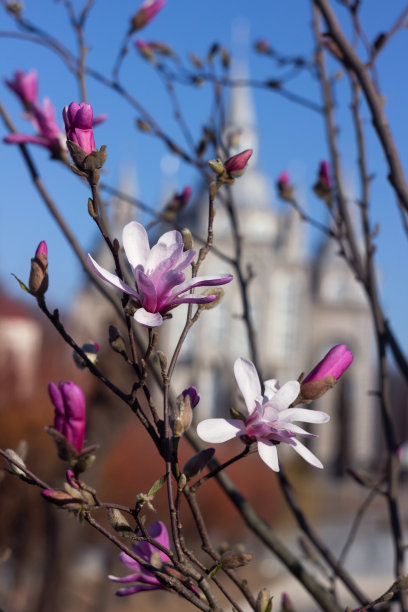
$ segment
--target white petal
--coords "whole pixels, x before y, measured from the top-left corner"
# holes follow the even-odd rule
[[[123,228],[122,237],[122,241],[126,256],[133,269],[140,265],[142,265],[144,269],[150,252],[148,237],[145,228],[139,223],[134,221],[129,223]]]
[[[308,432],[299,426],[293,423],[287,422],[285,424],[285,428],[286,430],[296,434],[302,435],[302,436],[311,438],[316,437],[316,435]]]
[[[261,398],[261,387],[258,374],[253,363],[250,361],[243,358],[238,358],[234,364],[234,373],[239,388],[243,396],[249,413],[251,414],[255,408],[255,400]]]
[[[323,469],[324,466],[320,461],[309,449],[296,439],[293,439],[293,444],[291,444],[292,448],[307,461],[307,462],[315,467]]]
[[[120,289],[124,292],[136,298],[140,302],[139,295],[137,291],[129,286],[117,276],[101,267],[92,257],[89,253],[88,256],[88,264],[98,276],[112,285]]]
[[[258,452],[261,458],[267,466],[276,472],[280,471],[279,470],[279,463],[278,459],[277,446],[264,441],[258,441]]]
[[[330,421],[330,416],[324,412],[312,410],[301,408],[290,408],[281,411],[278,418],[290,422],[295,421],[299,421],[309,423],[324,423]]]
[[[172,230],[163,234],[159,239],[157,244],[163,244],[168,247],[171,246],[178,244],[183,244],[183,240],[182,236],[180,232],[176,230]]]
[[[300,385],[298,381],[289,381],[280,388],[275,395],[272,400],[272,404],[275,409],[282,410],[287,409],[290,405],[298,396],[300,388]]]
[[[212,419],[207,419],[199,423],[197,427],[197,435],[203,440],[210,443],[222,443],[235,437],[236,435],[245,433],[245,428],[243,422],[240,420],[236,420],[220,418],[216,418]]]
[[[136,311],[134,315],[134,319],[141,325],[145,327],[155,327],[159,326],[163,323],[163,319],[161,314],[157,312],[153,313],[148,311],[143,308],[141,308]]]
[[[280,388],[279,381],[276,379],[270,379],[265,381],[264,382],[265,392],[265,396],[269,399],[271,399],[276,393],[279,389]]]

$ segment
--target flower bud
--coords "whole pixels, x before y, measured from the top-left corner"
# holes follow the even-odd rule
[[[336,378],[332,376],[328,376],[318,380],[314,380],[305,383],[301,385],[301,399],[311,401],[319,398],[323,395],[337,383]]]
[[[194,248],[194,243],[193,238],[191,232],[188,228],[183,228],[181,231],[182,236],[183,240],[183,251],[193,250],[192,249]]]
[[[264,39],[261,39],[255,42],[255,50],[260,53],[266,54],[270,54],[271,53],[271,49],[270,45],[268,41]]]
[[[209,160],[208,164],[211,169],[215,174],[220,175],[224,174],[225,170],[224,165],[220,159]]]
[[[98,356],[97,354],[99,350],[99,345],[96,343],[91,341],[91,342],[83,344],[81,347],[87,358],[95,365],[98,361]],[[76,365],[80,369],[84,369],[88,366],[86,362],[74,349],[73,354],[73,358]]]
[[[25,478],[26,474],[24,470],[19,468],[16,464],[20,465],[22,469],[26,467],[25,463],[23,459],[15,450],[11,449],[6,449],[5,453],[9,458],[13,460],[8,462],[9,470],[17,476],[21,478],[21,477]]]
[[[224,168],[228,176],[233,179],[239,177],[244,173],[249,159],[253,153],[253,149],[248,149],[240,153],[231,157],[224,162]]]
[[[28,72],[17,70],[14,75],[14,80],[5,80],[6,85],[18,96],[27,111],[30,112],[32,104],[37,102],[38,94],[38,80],[37,73],[34,69]]]
[[[93,110],[91,105],[86,103],[79,104],[73,101],[70,105],[65,107],[63,111],[63,118],[65,126],[67,141],[71,141],[77,145],[87,154],[89,154],[96,150],[93,129]]]
[[[329,202],[331,198],[332,194],[332,182],[330,174],[330,169],[329,162],[325,160],[322,160],[319,167],[318,177],[317,181],[313,187],[316,195],[327,202]]]
[[[284,200],[289,201],[293,199],[293,193],[294,189],[290,182],[290,174],[286,171],[282,171],[278,177],[277,181],[277,185],[279,196]]]
[[[109,343],[112,349],[123,356],[127,359],[126,346],[125,342],[118,329],[116,326],[110,325],[109,328]]]
[[[136,48],[142,57],[147,60],[153,62],[155,59],[155,54],[151,44],[141,39],[137,39],[134,43]]]
[[[200,396],[197,392],[196,387],[192,386],[182,392],[176,399],[176,407],[172,416],[172,427],[174,436],[179,437],[190,427],[193,415],[193,408],[199,403]]]
[[[266,588],[262,588],[258,594],[256,601],[256,606],[255,608],[256,612],[271,612],[272,608],[272,598],[269,592]]]
[[[185,474],[187,481],[200,473],[212,458],[215,452],[215,448],[207,448],[200,451],[195,455],[188,460],[184,466],[183,471],[184,476]]]
[[[146,0],[141,6],[137,12],[131,19],[130,34],[142,28],[152,21],[156,15],[162,8],[166,4],[166,0]]]
[[[54,405],[55,409],[54,429],[65,437],[65,438],[79,453],[82,449],[85,435],[86,420],[85,413],[85,399],[81,388],[72,382],[60,382],[58,387],[53,383],[48,384],[48,390],[51,400]]]
[[[282,593],[281,607],[282,611],[283,612],[295,612],[295,610],[293,606],[290,598],[288,594],[286,593]]]
[[[306,377],[302,380],[302,386],[312,381],[320,381],[327,377],[334,377],[336,381],[345,371],[349,367],[353,360],[353,355],[351,350],[347,350],[346,344],[343,344],[334,346]]]
[[[243,566],[248,564],[252,560],[253,556],[252,554],[242,552],[228,551],[222,555],[221,559],[223,568],[228,569],[235,569]]]
[[[163,216],[166,221],[172,221],[178,214],[184,210],[188,203],[191,197],[192,190],[190,186],[186,186],[181,193],[175,194],[167,204],[163,212]]]
[[[44,295],[48,288],[48,269],[47,246],[46,241],[41,241],[37,248],[34,258],[31,259],[31,267],[29,281],[29,289],[31,294],[37,297],[40,297]]]

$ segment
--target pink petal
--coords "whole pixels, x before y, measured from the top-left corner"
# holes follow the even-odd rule
[[[88,254],[88,263],[92,270],[101,278],[117,288],[121,289],[124,292],[136,298],[140,304],[140,300],[139,293],[135,290],[130,287],[118,277],[114,274],[108,271],[103,268],[94,260],[90,254]]]
[[[134,315],[134,319],[141,325],[145,327],[155,327],[159,326],[163,323],[163,319],[161,314],[157,312],[155,313],[149,312],[143,308],[139,308]]]
[[[148,530],[149,535],[160,544],[164,547],[168,549],[170,548],[169,535],[166,527],[163,522],[159,521],[154,521],[151,525]],[[167,560],[169,560],[168,556],[165,555]],[[160,554],[162,555],[164,554],[160,550]]]
[[[243,358],[238,358],[234,364],[234,373],[239,388],[244,398],[249,414],[251,414],[255,408],[255,401],[262,396],[260,383],[258,374],[253,363],[250,361]]]
[[[291,445],[294,449],[302,458],[315,467],[323,469],[323,465],[320,461],[309,449],[296,439],[293,439],[293,443]]]
[[[126,256],[133,270],[140,265],[144,268],[146,267],[146,263],[150,252],[148,237],[145,228],[139,223],[134,221],[126,225],[123,230],[122,237],[122,241]]]
[[[2,139],[5,143],[21,144],[25,144],[29,143],[38,144],[45,147],[49,147],[50,141],[42,137],[30,135],[20,134],[11,134]]]
[[[269,441],[258,441],[257,448],[258,446],[258,452],[260,457],[269,468],[276,472],[280,471],[279,470],[279,465],[277,449],[276,445],[268,442]]]
[[[177,287],[173,294],[178,295],[187,291],[194,287],[201,286],[216,286],[228,283],[233,280],[233,276],[230,274],[222,274],[217,276],[216,275],[196,277],[186,281]]]
[[[170,308],[177,305],[187,303],[194,303],[196,304],[209,303],[216,300],[218,296],[216,295],[208,295],[210,296],[192,294],[188,294],[178,298],[176,298],[167,304],[166,308]]]
[[[221,443],[229,440],[240,434],[245,434],[245,426],[241,420],[236,420],[220,418],[215,418],[213,419],[207,419],[199,423],[197,427],[197,434],[204,441],[212,443]]]
[[[157,581],[157,585],[136,585],[129,587],[125,587],[118,590],[115,594],[120,597],[135,594],[140,592],[160,589],[164,589],[166,588]]]
[[[135,278],[137,286],[139,292],[142,305],[147,311],[151,312],[155,312],[157,309],[157,296],[156,289],[154,284],[146,274],[139,269],[135,270]]]

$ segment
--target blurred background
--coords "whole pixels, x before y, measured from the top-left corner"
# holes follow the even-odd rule
[[[295,70],[254,50],[255,41],[266,40],[280,58],[303,58],[306,64],[314,59],[310,4],[293,0],[275,6],[267,0],[195,3],[180,0],[167,4],[150,25],[132,38],[121,69],[121,81],[175,143],[189,150],[188,131],[196,143],[214,123],[215,93],[209,79],[176,84],[177,105],[163,73],[136,52],[133,39],[161,41],[171,46],[175,72],[193,74],[192,52],[209,73],[224,74],[208,55],[215,42],[226,48],[232,55],[231,77],[254,83],[254,87],[223,88],[224,136],[231,154],[250,147],[255,150],[247,171],[231,190],[244,240],[244,264],[254,270],[250,293],[264,378],[293,379],[310,370],[332,345],[346,342],[356,360],[334,390],[314,404],[332,417],[311,445],[326,467],[318,472],[290,454],[280,453],[306,512],[337,557],[342,554],[356,513],[370,492],[349,477],[347,470],[380,470],[383,462],[381,426],[375,396],[377,387],[370,311],[362,290],[327,236],[303,222],[287,204],[279,202],[274,185],[280,171],[288,170],[302,208],[321,223],[329,224],[327,209],[312,191],[320,161],[328,156],[318,81],[311,70]],[[73,380],[84,389],[87,399],[87,443],[100,445],[95,463],[85,476],[102,500],[133,506],[138,493],[147,491],[164,470],[157,453],[132,414],[94,378],[74,365],[71,350],[57,335],[30,297],[22,292],[11,273],[26,281],[37,244],[45,239],[48,243],[50,284],[47,299],[50,309],[59,308],[64,324],[79,344],[93,340],[99,344],[99,368],[117,385],[129,390],[133,382],[120,357],[109,348],[107,326],[121,325],[110,305],[91,287],[66,240],[36,191],[16,145],[0,144],[1,189],[0,294],[0,448],[17,448],[23,439],[27,445],[27,466],[53,487],[62,486],[66,472],[43,428],[53,422],[53,408],[46,392],[49,381]],[[43,501],[39,492],[3,471],[0,476],[0,607],[6,612],[113,612],[117,610],[188,609],[183,601],[162,591],[117,600],[107,574],[124,575],[128,571],[118,563],[118,552],[84,525]],[[129,197],[160,213],[172,196],[190,184],[193,198],[177,222],[205,239],[207,219],[207,188],[199,168],[187,163],[160,139],[137,128],[137,120],[144,116],[90,74],[87,93],[95,114],[108,113],[108,120],[94,129],[97,146],[107,144],[108,158],[101,181],[128,195],[128,199],[105,192],[112,232],[120,241],[122,225],[135,219],[148,224],[155,216],[130,202]],[[232,283],[219,307],[203,314],[183,348],[173,386],[176,393],[194,383],[202,396],[195,418],[228,414],[229,408],[240,403],[231,367],[237,356],[249,357],[238,285]],[[368,125],[370,113],[363,107],[367,139],[368,163],[373,176],[371,209],[373,225],[378,224],[376,259],[384,307],[405,351],[408,347],[407,299],[406,242],[382,154]],[[267,586],[278,600],[287,591],[302,612],[315,609],[314,604],[277,561],[247,531],[235,509],[215,483],[207,483],[199,500],[215,541],[222,546],[243,546],[257,560],[243,571],[254,590]],[[62,107],[79,98],[78,84],[56,53],[22,34],[2,2],[0,40],[3,79],[11,79],[16,69],[38,71],[41,98],[50,97],[60,124]],[[328,571],[304,544],[280,492],[276,477],[254,454],[227,470],[250,502],[304,561],[328,582]],[[113,267],[87,211],[88,187],[40,147],[28,145],[43,182],[85,252],[91,251],[102,266]],[[373,599],[392,583],[392,553],[384,501],[375,497],[345,558],[345,566]],[[96,1],[85,27],[88,65],[109,79],[129,19],[140,4],[126,0],[117,5]],[[398,76],[406,49],[406,29],[401,30],[378,58],[378,70],[386,111],[404,164],[407,157],[407,82]],[[352,203],[358,196],[355,143],[348,108],[349,90],[334,59],[328,62],[335,85],[345,189]],[[65,3],[46,0],[40,5],[26,0],[23,18],[47,31],[73,50],[77,41],[68,21]],[[391,6],[372,0],[360,11],[370,41],[392,25],[405,4],[396,0]],[[391,369],[392,403],[403,463],[407,426],[407,387]],[[171,355],[181,330],[186,311],[181,306],[160,330],[160,348]],[[19,133],[31,131],[14,94],[2,83],[0,98]],[[215,244],[229,256],[235,247],[225,210],[218,206],[215,224]],[[157,512],[147,511],[147,523],[165,516],[166,496],[163,488],[153,501]],[[231,272],[227,263],[212,253],[203,272]],[[217,447],[217,459],[227,459],[242,448],[238,441]],[[259,84],[281,78],[289,95]],[[160,222],[150,231],[151,243],[170,225]],[[185,507],[182,519],[194,543],[194,527]],[[181,456],[191,457],[191,447],[183,440]],[[347,19],[340,6],[338,14],[347,29]],[[215,157],[210,146],[201,159]],[[177,119],[178,104],[187,129]],[[344,602],[353,606],[352,597],[344,595]],[[405,500],[405,482],[400,491]]]

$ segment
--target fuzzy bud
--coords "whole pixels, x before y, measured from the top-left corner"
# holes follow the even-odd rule
[[[290,201],[293,199],[293,195],[294,189],[290,182],[290,177],[288,171],[282,171],[278,177],[277,182],[277,187],[279,195],[283,200]]]
[[[139,10],[135,13],[131,19],[131,21],[129,33],[131,34],[138,30],[142,29],[144,27],[153,20],[156,15],[162,8],[166,4],[166,0],[146,0],[141,6]]]
[[[272,608],[272,598],[269,592],[265,587],[259,591],[256,601],[255,610],[257,612],[271,612]]]
[[[98,356],[97,354],[99,350],[99,345],[96,343],[91,341],[82,345],[82,350],[85,354],[88,359],[95,365],[98,361]],[[73,354],[73,358],[76,365],[79,369],[84,369],[88,366],[86,362],[74,349]]]
[[[194,244],[193,237],[190,230],[187,228],[183,228],[181,231],[182,236],[183,240],[183,251],[186,251],[191,250],[194,248]]]
[[[314,400],[319,398],[323,395],[335,385],[337,381],[334,376],[328,376],[319,380],[315,380],[305,383],[301,385],[301,399],[309,401]]]
[[[124,340],[116,326],[110,325],[109,328],[109,343],[112,349],[116,352],[126,357],[127,359],[126,345]]]
[[[332,194],[332,181],[331,179],[329,162],[325,160],[322,160],[319,166],[318,177],[316,182],[313,187],[313,189],[317,196],[322,199],[328,204],[331,202]]]
[[[31,259],[31,267],[29,281],[29,287],[30,293],[36,297],[40,297],[44,295],[48,288],[48,269],[47,246],[46,241],[41,241],[37,248],[34,258]]]
[[[133,531],[129,524],[123,515],[118,509],[114,508],[108,508],[106,512],[107,519],[114,530],[120,533],[125,532],[133,532]]]
[[[215,452],[215,448],[207,448],[200,451],[195,455],[188,460],[184,466],[183,473],[188,480],[197,475],[203,470],[212,458]]]
[[[8,466],[10,471],[17,476],[21,478],[21,477],[25,478],[26,473],[16,465],[17,462],[22,468],[26,467],[25,463],[22,458],[15,450],[11,449],[6,449],[5,453],[9,458],[13,460],[13,462],[8,462]]]
[[[221,558],[223,568],[228,569],[235,569],[242,566],[246,565],[252,561],[253,555],[248,553],[240,552],[230,551],[223,554]]]

